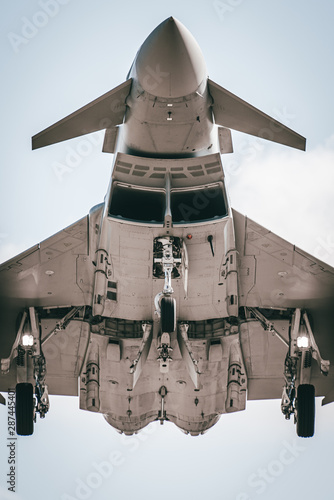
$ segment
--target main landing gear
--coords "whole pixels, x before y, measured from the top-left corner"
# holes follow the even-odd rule
[[[288,347],[288,352],[286,356],[284,369],[285,387],[284,385],[281,405],[281,409],[286,419],[290,419],[293,414],[298,437],[311,437],[314,435],[315,417],[315,389],[311,382],[311,371],[312,359],[316,360],[323,375],[327,375],[329,371],[330,362],[322,359],[320,352],[315,340],[308,316],[307,312],[297,308],[293,313],[291,319],[289,337],[289,342],[284,338],[274,326],[262,313],[259,309],[251,307],[246,308],[262,325],[264,329],[274,335]]]
[[[16,359],[17,370],[16,399],[15,407],[16,425],[16,434],[24,436],[32,435],[38,412],[43,419],[49,408],[48,388],[45,381],[46,373],[46,363],[41,346],[41,339],[39,321],[37,312],[34,307],[30,307],[29,310],[24,311],[20,323],[16,338],[9,358],[1,359],[1,373],[8,373],[11,363]]]
[[[40,321],[37,310],[33,307],[29,307],[22,315],[16,337],[9,357],[1,360],[1,373],[4,374],[8,373],[12,364],[16,362],[16,401],[15,405],[16,427],[16,434],[24,436],[33,435],[34,423],[39,412],[40,418],[44,418],[49,409],[49,403],[48,388],[46,382],[46,361],[42,349],[42,345],[54,334],[64,329],[80,308],[76,307],[72,309],[58,322],[53,330],[45,337],[41,340]]]
[[[322,359],[312,331],[307,313],[297,308],[293,314],[290,332],[289,347],[285,362],[285,370],[284,374],[286,383],[283,391],[281,407],[283,413],[288,420],[293,413],[295,422],[297,425],[297,435],[300,437],[312,437],[314,434],[315,416],[315,387],[310,383],[311,377],[311,368],[312,358],[316,360],[323,375],[328,375],[330,362]]]

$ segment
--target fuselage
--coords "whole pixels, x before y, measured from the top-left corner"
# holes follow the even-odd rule
[[[94,315],[114,314],[119,317],[142,320],[152,316],[153,300],[162,284],[153,277],[153,240],[165,233],[186,242],[191,263],[189,270],[189,294],[184,298],[182,278],[175,281],[175,296],[179,297],[179,313],[182,318],[203,319],[228,316],[237,306],[236,302],[228,307],[226,298],[229,294],[237,297],[236,280],[230,279],[229,290],[224,286],[226,261],[229,252],[235,249],[231,213],[225,187],[224,176],[219,153],[217,128],[214,124],[211,110],[212,100],[208,91],[205,63],[200,49],[192,36],[180,22],[170,18],[156,28],[139,50],[128,75],[132,80],[131,92],[126,101],[127,108],[124,122],[118,129],[112,177],[106,197],[99,239],[99,249],[107,252],[112,262],[114,281],[120,277],[118,304],[110,304],[105,280],[98,273],[95,294]],[[123,287],[126,296],[132,292],[132,301],[120,300]],[[207,237],[212,236],[213,256]],[[216,284],[212,285],[212,276],[216,276]],[[206,260],[207,250],[212,258]]]
[[[206,65],[200,49],[196,41],[187,29],[175,19],[169,18],[155,29],[146,40],[139,50],[127,76],[133,81],[130,95],[127,99],[127,110],[122,131],[119,147],[121,151],[140,156],[167,158],[189,157],[209,154],[217,151],[217,139],[214,131],[211,107],[212,101],[208,93]]]
[[[239,384],[232,407],[224,401],[232,401],[228,387],[231,358],[241,367],[241,358],[234,328],[229,318],[238,316],[237,263],[232,215],[227,196],[218,143],[218,133],[212,117],[212,99],[208,90],[205,63],[197,43],[183,25],[170,18],[153,31],[138,52],[128,76],[132,81],[131,92],[127,98],[124,123],[118,127],[111,181],[107,193],[101,219],[96,219],[99,230],[95,242],[90,242],[96,258],[92,312],[97,324],[94,329],[100,369],[99,397],[92,391],[84,392],[80,403],[82,408],[103,412],[109,424],[127,433],[138,430],[156,417],[158,409],[161,419],[167,418],[192,434],[202,433],[216,422],[220,413],[243,409],[245,404],[245,388]],[[190,344],[182,344],[177,331],[169,333],[164,349],[173,351],[170,370],[168,355],[159,363],[156,358],[164,335],[159,320],[160,310],[159,303],[166,278],[161,266],[162,242],[171,242],[173,257],[180,257],[171,274],[172,296],[176,304],[177,325],[192,323],[191,335],[198,336],[198,342],[191,342],[204,373],[199,386],[197,361],[188,361]],[[107,344],[105,334],[112,336],[125,322],[130,329],[145,322],[153,326],[143,370],[133,374],[133,380],[120,381],[119,370],[129,371],[127,360],[135,357],[134,341],[122,336],[122,355],[119,360],[119,344]],[[232,334],[226,341],[222,358],[219,339],[211,349],[209,359],[205,361],[210,344],[200,339],[209,326],[212,336]],[[131,418],[125,421],[121,415],[127,412],[124,391],[131,395]],[[192,391],[201,389],[201,403],[192,404]],[[161,396],[161,388],[168,388],[168,397]],[[114,378],[119,382],[112,387],[107,381]],[[219,368],[224,359],[224,368]]]
[[[201,434],[215,424],[222,414],[245,410],[247,399],[269,399],[282,397],[281,408],[286,419],[294,414],[298,436],[309,437],[314,433],[314,395],[326,395],[326,402],[333,401],[333,377],[321,380],[321,373],[327,375],[331,360],[322,359],[318,345],[333,354],[331,329],[333,296],[334,270],[231,208],[227,196],[221,154],[233,152],[231,129],[303,150],[306,139],[208,78],[203,56],[195,40],[185,27],[175,19],[169,18],[158,26],[139,49],[126,81],[34,136],[31,143],[35,149],[104,129],[103,152],[114,154],[111,179],[104,202],[93,208],[87,216],[1,266],[0,305],[4,348],[12,348],[1,360],[2,388],[16,384],[16,427],[20,435],[31,435],[36,412],[43,418],[49,409],[48,394],[78,395],[78,377],[81,409],[103,414],[106,421],[121,432],[132,434],[155,420],[172,422],[191,435]],[[315,364],[321,369],[317,376],[314,370]]]

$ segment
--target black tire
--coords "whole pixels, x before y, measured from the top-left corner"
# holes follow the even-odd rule
[[[33,412],[34,408],[33,393],[33,388],[32,384],[28,383],[20,383],[16,385],[16,405],[15,409],[16,417],[16,431],[17,435],[27,436],[33,434]]]
[[[315,389],[313,385],[309,384],[303,384],[298,386],[297,391],[297,399],[296,403],[297,411],[297,436],[305,438],[314,436],[315,416]]]
[[[176,325],[176,302],[174,298],[166,296],[168,297],[162,297],[160,306],[161,308],[161,329],[163,333],[171,333],[175,331]]]

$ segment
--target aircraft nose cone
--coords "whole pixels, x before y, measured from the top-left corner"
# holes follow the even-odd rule
[[[196,91],[201,83],[206,77],[206,68],[205,61],[199,46],[193,36],[185,27],[182,23],[172,17],[170,17],[159,25],[148,37],[141,47],[137,55],[135,63],[135,68],[137,77],[143,89],[152,94],[159,97],[169,97],[174,98],[184,96]]]

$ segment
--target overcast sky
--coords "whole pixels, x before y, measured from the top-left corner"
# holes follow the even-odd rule
[[[17,0],[2,2],[0,48],[2,75],[1,82],[0,261],[4,261],[60,230],[88,213],[90,208],[103,200],[109,180],[112,156],[101,153],[103,133],[31,152],[31,136],[123,82],[137,50],[147,36],[161,21],[172,15],[186,25],[201,46],[211,79],[281,121],[307,138],[307,153],[300,152],[233,132],[235,154],[222,157],[232,206],[308,252],[334,266],[333,192],[334,188],[334,111],[333,88],[334,4],[330,0],[318,1],[212,0],[127,1],[87,0]],[[17,494],[7,494],[6,475],[8,470],[6,441],[7,409],[0,406],[0,499],[32,500],[38,496],[49,500],[98,499],[181,499],[246,500],[262,498],[277,500],[293,494],[298,498],[328,497],[332,488],[333,408],[317,402],[316,436],[309,440],[297,440],[293,423],[284,421],[278,401],[248,403],[246,412],[222,416],[218,424],[202,437],[191,438],[172,425],[151,425],[138,436],[127,439],[121,436],[98,415],[78,410],[78,399],[53,397],[49,414],[37,424],[32,438],[18,438]]]

